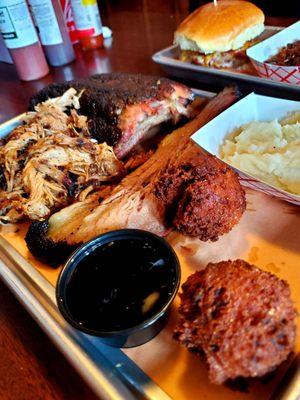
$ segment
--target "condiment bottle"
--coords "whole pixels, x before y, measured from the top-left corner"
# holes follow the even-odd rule
[[[35,24],[38,30],[41,42],[43,46],[49,64],[53,66],[59,66],[67,64],[71,62],[75,59],[75,55],[66,26],[61,6],[59,0],[28,0]]]
[[[60,0],[60,2],[62,9],[66,25],[67,25],[67,31],[68,29],[70,39],[72,44],[78,43],[78,38],[72,9],[70,0]]]
[[[5,44],[4,39],[3,40],[1,33],[0,36],[0,62],[4,62],[12,64],[13,62],[10,55],[8,50]]]
[[[14,0],[0,0],[0,29],[6,45],[13,60],[20,78],[21,79],[26,81],[38,79],[48,74],[49,69],[32,20],[25,0],[18,0],[18,3]]]
[[[102,25],[99,12],[98,6],[96,0],[71,0],[71,4],[76,27],[77,33],[81,46],[83,50],[91,50],[96,49],[103,46],[103,42]]]

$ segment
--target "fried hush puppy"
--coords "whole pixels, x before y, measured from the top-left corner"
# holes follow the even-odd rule
[[[230,167],[214,157],[206,153],[190,141],[176,158],[175,162],[168,164],[168,168],[161,172],[155,184],[155,196],[161,200],[166,209],[167,222],[180,232],[186,235],[196,237],[203,241],[215,241],[222,235],[228,232],[238,223],[246,208],[245,192],[240,183],[237,175]]]
[[[272,371],[287,358],[293,348],[296,334],[295,318],[297,314],[290,296],[290,290],[287,282],[242,260],[228,261],[210,263],[204,270],[198,271],[189,277],[182,287],[179,323],[174,332],[174,338],[191,350],[204,357],[208,366],[210,381],[216,384],[221,384],[230,379],[241,377],[260,377]]]

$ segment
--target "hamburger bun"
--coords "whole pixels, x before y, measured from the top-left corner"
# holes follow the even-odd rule
[[[186,50],[195,51],[206,54],[217,52],[225,52],[241,48],[246,42],[251,40],[263,32],[264,28],[264,14],[258,7],[248,1],[238,0],[218,0],[216,7],[213,2],[204,5],[197,9],[182,22],[175,33],[175,43],[180,46],[181,50]]]

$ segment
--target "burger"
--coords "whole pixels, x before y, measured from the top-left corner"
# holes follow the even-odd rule
[[[258,7],[248,1],[238,0],[220,0],[215,3],[213,2],[204,5],[197,9],[182,22],[176,31],[174,42],[179,45],[181,52],[181,60],[190,62],[207,67],[236,69],[242,72],[251,65],[246,55],[246,49],[254,44],[258,42],[258,36],[264,31],[264,14]]]

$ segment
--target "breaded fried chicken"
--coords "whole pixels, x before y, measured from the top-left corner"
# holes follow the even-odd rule
[[[296,330],[295,321],[296,313],[290,295],[290,290],[287,282],[242,260],[209,263],[204,270],[198,271],[189,277],[182,287],[180,311],[180,321],[174,333],[174,337],[188,348],[204,356],[208,366],[210,379],[213,383],[222,384],[227,380],[239,377],[260,377],[271,371],[286,359],[293,348]]]

